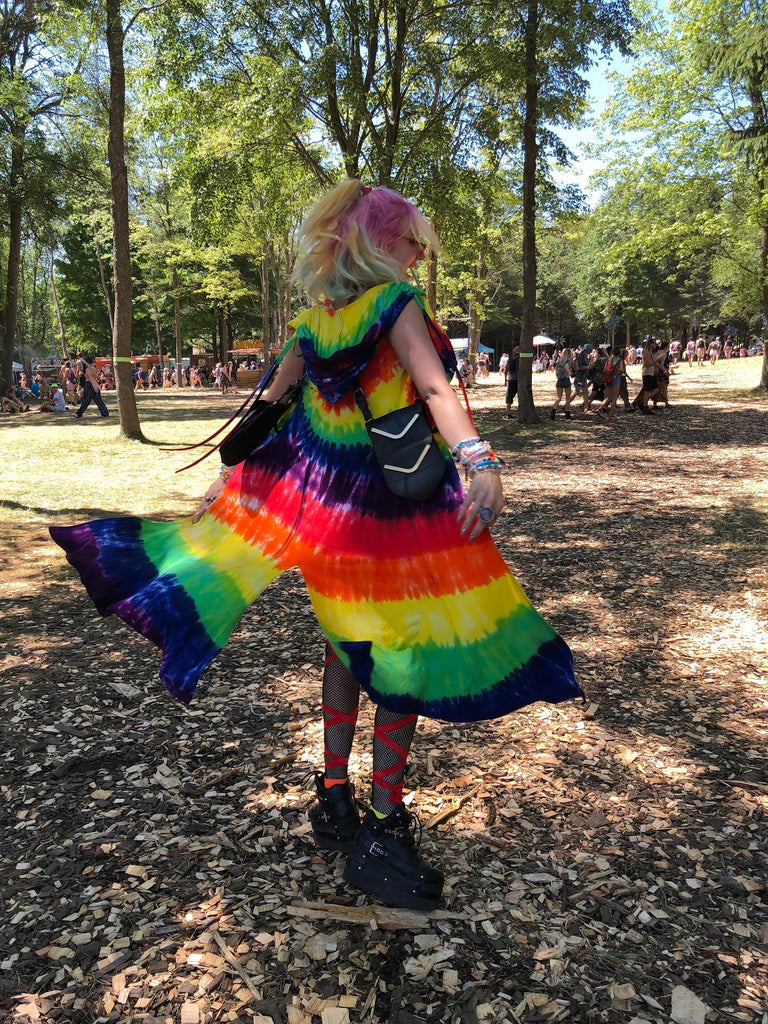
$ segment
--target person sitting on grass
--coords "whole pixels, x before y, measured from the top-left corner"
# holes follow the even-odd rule
[[[41,405],[39,411],[40,413],[49,412],[66,412],[66,402],[63,394],[59,386],[55,384],[51,386],[51,392],[49,396]]]
[[[17,397],[14,387],[9,387],[4,398],[2,400],[2,411],[6,413],[12,413],[12,414],[29,411],[29,406],[24,404]]]
[[[25,401],[34,398],[34,395],[30,388],[29,389],[27,378],[25,373],[21,373],[19,383],[16,389],[16,395],[20,400]]]

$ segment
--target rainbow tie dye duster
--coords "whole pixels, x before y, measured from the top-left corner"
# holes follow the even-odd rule
[[[227,641],[239,619],[273,579],[292,566],[301,569],[318,622],[336,653],[374,701],[394,711],[453,721],[472,721],[497,717],[538,700],[560,702],[580,695],[568,646],[535,611],[507,567],[487,530],[473,544],[460,536],[456,516],[464,496],[457,471],[444,444],[445,478],[430,502],[408,501],[388,492],[376,463],[350,386],[358,374],[374,417],[414,399],[414,385],[385,338],[405,305],[414,298],[422,308],[430,335],[448,374],[456,367],[450,343],[431,319],[418,288],[402,282],[374,287],[344,309],[311,308],[293,320],[294,337],[304,356],[307,378],[300,398],[271,435],[232,475],[219,498],[196,525],[191,518],[169,523],[122,517],[51,529],[102,615],[115,614],[162,649],[161,680],[182,702],[190,701],[201,673]]]

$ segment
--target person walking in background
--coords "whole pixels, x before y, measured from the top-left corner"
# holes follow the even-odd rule
[[[604,400],[595,411],[596,416],[602,419],[606,411],[611,419],[615,419],[617,402],[620,395],[621,380],[625,372],[625,367],[622,354],[622,349],[619,345],[614,347],[611,353],[606,359],[603,370],[604,390]]]
[[[518,392],[519,356],[519,346],[515,345],[513,349],[512,354],[507,356],[506,379],[506,397],[505,395],[506,407],[505,418],[511,418],[511,409],[514,399]]]
[[[699,335],[696,342],[696,353],[697,365],[700,367],[704,365],[706,350],[706,343],[703,336]]]
[[[499,361],[498,372],[502,375],[504,383],[506,386],[508,374],[509,353],[505,350],[500,357]]]
[[[565,418],[570,420],[572,416],[570,409],[572,393],[571,377],[572,365],[572,349],[565,347],[555,365],[556,387],[556,399],[550,411],[550,419],[555,420],[558,407],[563,400]]]
[[[666,409],[669,409],[668,388],[670,377],[670,370],[671,356],[669,343],[665,342],[659,346],[654,354],[654,362],[657,384],[657,393],[654,399],[654,410],[659,404],[663,404]]]
[[[109,412],[101,396],[101,387],[97,373],[93,364],[93,356],[86,356],[84,362],[85,368],[83,376],[84,380],[82,387],[82,396],[79,408],[75,414],[75,418],[81,418],[91,402],[94,402],[102,417],[109,417]]]
[[[591,406],[593,401],[598,401],[602,403],[605,396],[604,369],[606,361],[606,357],[599,348],[595,353],[595,357],[590,365],[587,373],[588,381],[588,390],[584,397],[583,406],[583,412],[591,412]]]
[[[658,394],[658,384],[656,374],[655,352],[656,348],[655,340],[650,336],[646,338],[642,353],[642,384],[641,388],[632,405],[646,415],[652,415],[653,411],[648,408],[649,404]]]
[[[588,376],[589,369],[592,361],[592,357],[593,346],[590,344],[585,344],[578,352],[573,359],[573,387],[575,396],[582,398],[584,408],[586,409],[587,399],[590,387]]]
[[[634,357],[634,348],[624,348],[621,353],[621,358],[623,366],[623,370],[620,380],[620,396],[624,406],[624,411],[628,413],[635,413],[635,408],[629,398],[628,389],[628,383],[633,382],[629,376],[628,369],[627,354],[631,351]]]

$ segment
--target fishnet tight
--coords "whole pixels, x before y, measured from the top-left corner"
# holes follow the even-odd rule
[[[348,765],[358,714],[360,688],[354,677],[339,660],[327,643],[323,682],[323,703],[325,750],[325,774],[328,779],[347,779]],[[393,805],[402,802],[402,788],[406,762],[417,723],[417,715],[404,715],[377,706],[374,723],[372,807],[385,815],[392,810]]]
[[[324,668],[322,696],[324,724],[325,760],[325,774],[327,779],[346,779],[348,775],[348,763],[355,731],[359,706],[359,684],[334,653],[330,645],[326,643],[326,658]]]

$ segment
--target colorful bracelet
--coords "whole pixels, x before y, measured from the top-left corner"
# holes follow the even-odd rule
[[[461,441],[453,448],[451,453],[454,460],[458,465],[463,467],[467,476],[471,481],[479,472],[494,472],[500,475],[501,469],[501,463],[492,450],[489,444],[478,437],[472,437]]]
[[[233,467],[230,467],[224,464],[221,464],[219,476],[224,483],[228,481],[232,475],[234,471]]]

